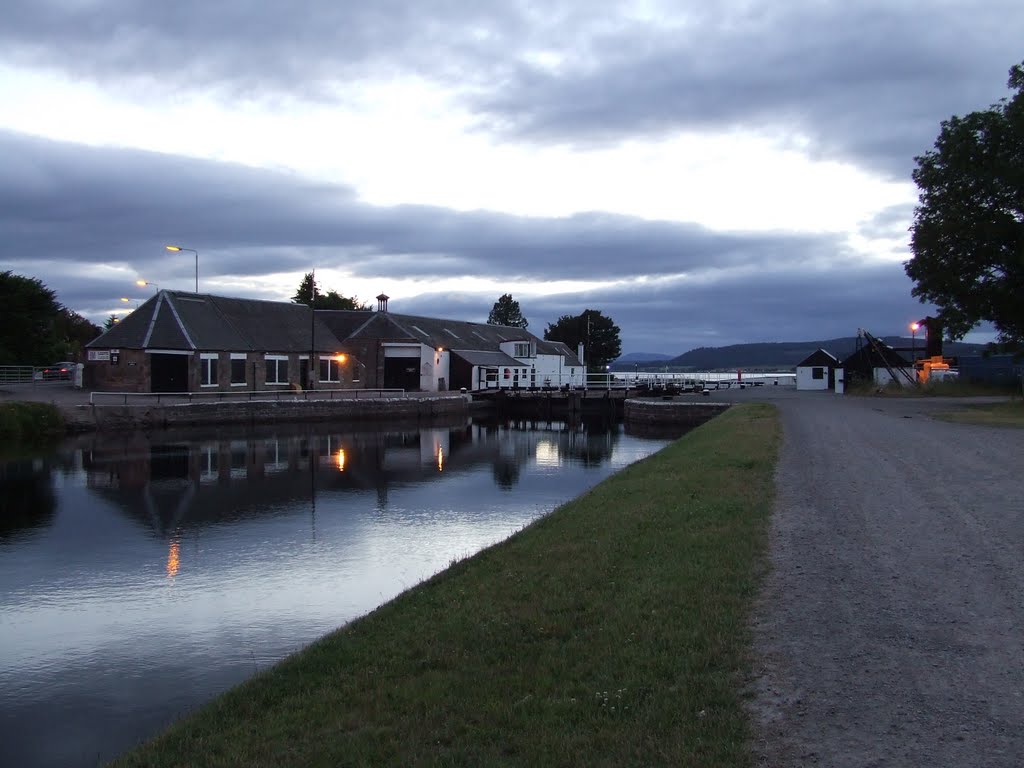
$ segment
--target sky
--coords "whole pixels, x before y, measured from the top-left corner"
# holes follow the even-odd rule
[[[932,309],[914,299],[904,270],[917,191],[911,178],[915,157],[931,149],[944,119],[988,106],[1007,95],[1008,70],[1023,59],[1024,6],[1017,0],[690,1],[308,0],[175,0],[5,0],[0,35],[0,269],[42,280],[67,307],[98,323],[163,289],[195,290],[196,258],[193,251],[167,252],[167,243],[197,251],[200,293],[289,301],[305,273],[315,269],[318,286],[369,302],[385,292],[392,312],[484,322],[498,297],[511,292],[537,335],[563,315],[598,309],[620,326],[623,352],[678,354],[698,346],[852,337],[862,327],[879,336],[902,333]]]

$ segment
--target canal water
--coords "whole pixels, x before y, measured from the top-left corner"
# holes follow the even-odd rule
[[[632,435],[619,424],[541,422],[481,423],[472,420],[442,427],[379,430],[294,426],[246,432],[183,432],[92,435],[68,441],[48,455],[0,463],[0,764],[26,768],[100,765],[217,694],[464,557],[505,538],[625,466],[661,448],[669,439]]]

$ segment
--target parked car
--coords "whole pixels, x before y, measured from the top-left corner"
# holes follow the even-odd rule
[[[42,376],[43,380],[70,380],[74,377],[75,363],[68,361],[62,361],[46,367],[42,368]]]

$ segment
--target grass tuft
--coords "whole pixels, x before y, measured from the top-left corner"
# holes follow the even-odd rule
[[[749,766],[748,725],[740,694],[749,668],[748,614],[762,568],[780,426],[771,405],[752,404],[735,407],[653,456],[630,467],[502,543],[466,559],[220,697],[114,764],[120,766],[578,765],[583,766],[662,765]]]
[[[960,410],[938,414],[936,417],[951,422],[993,426],[1024,427],[1024,400],[1013,400],[1004,402],[980,404],[971,404]]]

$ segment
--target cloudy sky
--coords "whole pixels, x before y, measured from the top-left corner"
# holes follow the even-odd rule
[[[185,291],[195,288],[194,254],[166,252],[169,242],[199,251],[200,292],[289,300],[304,273],[315,267],[320,287],[368,300],[385,291],[392,311],[482,321],[499,295],[511,291],[537,334],[559,316],[597,308],[619,324],[625,352],[679,353],[698,346],[848,336],[862,326],[879,335],[898,333],[927,312],[912,296],[903,270],[916,191],[910,178],[915,156],[931,148],[943,119],[984,107],[1005,96],[1008,68],[1024,58],[1024,6],[1017,0],[958,2],[914,0],[737,0],[488,2],[484,0],[217,0],[5,0],[0,42],[0,268],[42,279],[68,307],[98,322],[149,294],[136,280]]]

